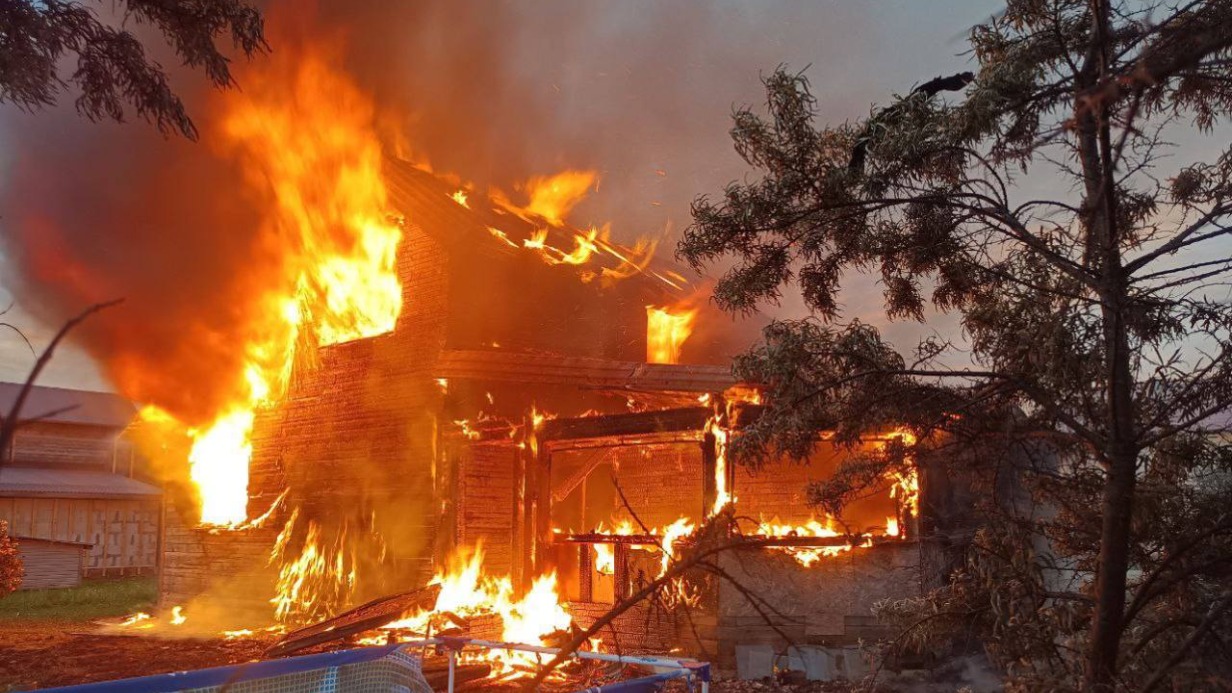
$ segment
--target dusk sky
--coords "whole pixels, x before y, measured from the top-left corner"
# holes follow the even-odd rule
[[[509,44],[499,48],[497,59],[516,81],[516,95],[497,93],[487,97],[469,79],[455,79],[449,98],[480,104],[475,118],[515,122],[529,98],[543,111],[506,131],[495,125],[491,135],[509,147],[508,162],[491,163],[506,152],[484,147],[482,138],[473,146],[486,151],[452,160],[425,147],[436,163],[469,179],[503,183],[568,167],[599,169],[602,186],[578,212],[583,222],[611,220],[617,236],[662,235],[667,251],[688,221],[688,204],[695,195],[719,193],[723,185],[748,173],[732,149],[728,135],[732,106],[764,101],[759,78],[780,64],[806,70],[819,101],[819,122],[838,122],[866,115],[871,107],[930,78],[971,68],[965,37],[968,28],[990,16],[997,2],[952,1],[851,3],[721,2],[683,8],[677,3],[541,3],[517,7]],[[432,63],[435,43],[457,41],[490,4],[463,5],[471,11],[424,12],[415,31],[394,26],[362,43],[365,50],[388,55],[396,74],[408,75],[408,91],[450,68]],[[28,153],[56,145],[61,136],[111,138],[119,128],[140,130],[149,147],[185,146],[164,140],[145,123],[97,124],[67,116],[68,108],[32,115],[0,111],[0,142],[6,180],[22,174],[10,164],[15,141]],[[81,348],[63,349],[42,379],[45,385],[108,390],[108,382]],[[47,343],[55,331],[30,312],[38,299],[16,290],[4,274],[3,304],[16,303],[4,318],[24,331],[37,350]],[[17,335],[0,334],[0,380],[21,380],[35,359]],[[879,322],[880,292],[870,281],[865,290],[849,292],[846,315]],[[888,334],[905,339],[920,333],[919,325],[891,325]],[[798,302],[789,296],[776,315],[799,315]],[[196,89],[193,77],[178,76],[181,91]],[[560,15],[579,15],[563,36]],[[377,86],[387,94],[399,88],[396,82]],[[954,330],[952,321],[940,320],[939,329]],[[203,133],[210,125],[195,113]],[[75,203],[67,192],[63,204]]]

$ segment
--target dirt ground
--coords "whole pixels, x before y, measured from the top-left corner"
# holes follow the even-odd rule
[[[233,664],[259,659],[269,641],[261,639],[221,640],[169,639],[146,636],[133,636],[96,633],[97,628],[89,624],[46,621],[0,622],[0,692],[59,686]]]
[[[259,660],[263,652],[273,641],[269,635],[235,640],[215,639],[168,638],[149,635],[118,635],[89,623],[54,621],[0,621],[0,693],[4,693],[227,665]],[[717,693],[758,693],[776,691],[784,693],[828,693],[853,690],[848,683],[805,683],[794,685],[776,681],[729,681],[717,681],[711,690]],[[520,691],[520,686],[508,684],[501,686],[468,685],[469,689]]]

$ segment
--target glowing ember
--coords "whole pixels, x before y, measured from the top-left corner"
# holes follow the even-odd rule
[[[130,627],[149,628],[153,627],[152,618],[150,614],[143,612],[137,612],[129,617],[118,625],[121,627]]]
[[[451,194],[450,197],[461,206],[469,208],[468,197],[466,191],[460,189]]]
[[[674,364],[679,362],[681,347],[691,334],[697,314],[697,309],[671,309],[652,306],[647,306],[647,362],[654,363]]]
[[[178,626],[181,625],[187,621],[187,617],[183,613],[183,606],[173,606],[169,623],[174,626]]]

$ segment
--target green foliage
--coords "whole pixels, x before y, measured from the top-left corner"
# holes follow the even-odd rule
[[[731,131],[736,150],[757,174],[728,186],[718,198],[700,197],[677,253],[699,269],[730,260],[714,291],[720,307],[747,312],[798,288],[814,317],[770,325],[762,343],[736,360],[735,374],[767,389],[766,413],[730,445],[735,459],[746,464],[808,456],[820,430],[834,431],[840,444],[892,428],[907,427],[921,442],[908,449],[857,455],[808,491],[811,502],[833,513],[912,459],[931,459],[989,493],[978,501],[989,528],[974,539],[954,584],[923,602],[981,616],[947,623],[979,633],[992,656],[1026,688],[1197,685],[1195,670],[1232,670],[1227,652],[1212,659],[1211,648],[1231,637],[1232,594],[1217,579],[1232,567],[1229,516],[1216,500],[1232,468],[1226,446],[1207,432],[1213,416],[1232,407],[1232,308],[1225,299],[1232,272],[1227,240],[1232,223],[1232,149],[1220,142],[1209,159],[1166,171],[1170,131],[1209,128],[1232,113],[1232,1],[1206,0],[1183,4],[1045,0],[1015,0],[969,36],[977,73],[934,79],[857,122],[828,126],[816,123],[816,101],[806,76],[780,68],[767,78],[765,112],[738,111]],[[842,291],[854,273],[870,273],[881,283],[887,318],[927,321],[933,313],[956,313],[963,327],[956,344],[930,337],[908,352],[886,341],[870,325],[842,319]],[[1004,479],[1016,479],[1017,491],[1002,494]],[[985,560],[998,546],[1004,561]]]
[[[80,90],[76,100],[77,111],[92,120],[109,119],[123,121],[126,104],[165,133],[175,131],[195,140],[197,132],[180,98],[172,91],[165,69],[151,58],[129,25],[150,26],[164,37],[187,67],[203,69],[214,86],[227,87],[233,84],[228,60],[216,43],[225,36],[248,57],[265,47],[261,12],[243,0],[198,1],[194,0],[127,0],[114,6],[120,24],[99,18],[95,9],[79,2],[60,0],[17,0],[0,4],[0,62],[5,66],[0,75],[0,103],[10,102],[28,110],[49,106],[70,85]],[[75,66],[67,79],[60,77],[61,66],[75,55]]]
[[[0,599],[20,587],[23,575],[23,567],[17,544],[8,534],[8,522],[0,519]]]
[[[87,581],[77,587],[58,589],[30,590],[16,592],[0,600],[0,620],[48,620],[82,622],[95,619],[130,615],[139,611],[148,611],[157,600],[157,580],[153,578],[125,578]]]

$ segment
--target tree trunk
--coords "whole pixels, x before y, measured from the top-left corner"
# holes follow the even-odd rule
[[[1133,389],[1128,335],[1125,319],[1128,287],[1122,265],[1117,220],[1117,196],[1109,109],[1104,105],[1094,115],[1088,110],[1079,123],[1080,149],[1087,195],[1088,231],[1092,236],[1090,260],[1099,264],[1105,388],[1105,443],[1103,452],[1105,475],[1101,506],[1102,525],[1096,570],[1095,605],[1083,687],[1093,692],[1113,689],[1124,618],[1132,512],[1136,480],[1137,451],[1135,436]],[[1092,0],[1092,45],[1088,57],[1089,74],[1101,79],[1107,74],[1109,13],[1108,0]]]

